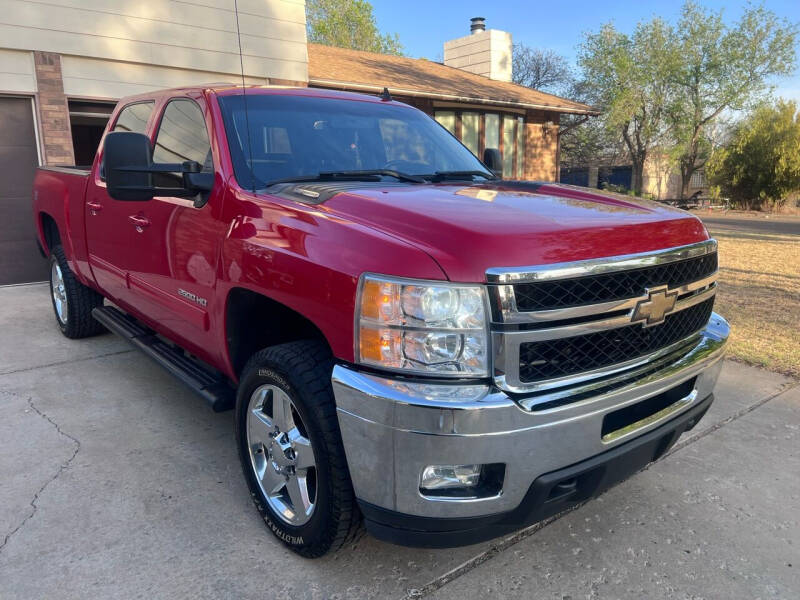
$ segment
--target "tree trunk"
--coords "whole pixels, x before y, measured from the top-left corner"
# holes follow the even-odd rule
[[[681,180],[680,199],[683,200],[687,198],[688,194],[689,187],[691,179],[694,169],[682,163],[680,170]]]
[[[631,184],[632,190],[636,196],[641,196],[643,188],[643,180],[644,158],[640,157],[635,157],[632,161],[632,171]]]

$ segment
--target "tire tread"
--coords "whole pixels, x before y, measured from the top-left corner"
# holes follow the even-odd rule
[[[330,380],[334,360],[326,345],[316,340],[305,340],[282,344],[264,349],[256,353],[250,358],[242,372],[242,380],[246,379],[251,372],[265,365],[276,365],[287,377],[292,386],[302,391],[325,442],[327,456],[330,462],[331,502],[329,513],[333,527],[329,527],[323,540],[313,545],[292,548],[296,553],[309,558],[319,557],[330,551],[336,550],[355,537],[359,529],[361,518],[354,495],[339,427],[334,398]],[[239,402],[248,400],[240,397]]]
[[[56,319],[64,335],[71,339],[79,339],[94,336],[106,331],[104,326],[93,318],[92,311],[95,307],[103,306],[104,297],[96,291],[82,284],[76,277],[69,267],[63,247],[59,244],[54,247],[51,252],[53,258],[59,265],[66,290],[68,306],[68,317],[66,325],[62,324],[56,314]]]

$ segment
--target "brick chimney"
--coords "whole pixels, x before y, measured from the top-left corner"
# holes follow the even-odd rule
[[[510,33],[492,29],[486,30],[484,17],[475,17],[471,19],[470,34],[444,43],[444,64],[501,81],[511,81],[512,75],[512,37]]]

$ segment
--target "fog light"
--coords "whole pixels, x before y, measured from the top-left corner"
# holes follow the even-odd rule
[[[427,466],[422,473],[420,488],[424,490],[438,490],[458,488],[474,488],[479,484],[481,475],[482,465],[474,464],[469,465],[437,465]]]

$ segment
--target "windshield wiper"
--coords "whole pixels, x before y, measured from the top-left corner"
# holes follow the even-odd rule
[[[435,183],[447,180],[468,180],[472,181],[474,176],[480,176],[488,180],[495,180],[499,178],[487,172],[475,170],[471,170],[469,171],[438,171],[431,175],[425,175],[431,182]]]
[[[425,183],[425,179],[420,176],[413,175],[390,169],[376,169],[372,170],[362,170],[340,171],[320,172],[319,176],[329,176],[334,178],[347,177],[356,177],[363,176],[367,177],[374,176],[390,176],[402,181],[418,183]]]
[[[283,183],[324,182],[327,181],[362,181],[379,182],[382,176],[390,176],[402,181],[418,183],[425,183],[426,181],[421,177],[400,172],[395,170],[379,169],[374,170],[329,171],[320,172],[316,175],[299,176],[280,179],[271,181],[266,184],[266,188],[274,184]]]

